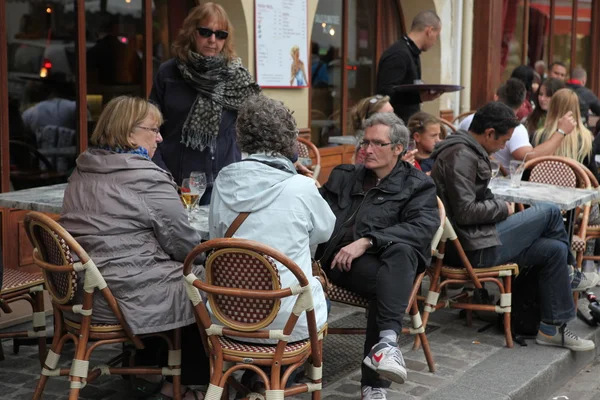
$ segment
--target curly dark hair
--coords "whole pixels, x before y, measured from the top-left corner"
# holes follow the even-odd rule
[[[248,98],[239,110],[236,124],[237,140],[240,150],[251,154],[262,152],[272,155],[281,155],[292,159],[297,151],[297,138],[298,132],[295,120],[290,111],[282,102],[267,97],[263,95],[255,95]]]
[[[516,116],[514,111],[510,107],[503,103],[499,102],[490,102],[479,109],[475,114],[468,131],[478,134],[484,134],[486,129],[493,128],[495,131],[495,135],[496,139],[503,135],[507,134],[509,130],[517,127],[520,123]]]

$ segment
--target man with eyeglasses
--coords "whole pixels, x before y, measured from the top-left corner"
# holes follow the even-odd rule
[[[320,191],[336,216],[336,225],[331,239],[318,247],[316,258],[320,260],[329,277],[335,284],[362,295],[370,300],[362,373],[362,399],[384,399],[391,380],[402,384],[407,375],[403,358],[397,343],[415,274],[429,265],[431,254],[431,240],[440,223],[434,184],[428,176],[400,159],[408,144],[409,131],[394,113],[375,113],[363,123],[364,137],[360,145],[365,151],[364,165],[340,165],[333,170],[328,180]]]

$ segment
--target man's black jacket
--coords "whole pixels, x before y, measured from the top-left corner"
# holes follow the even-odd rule
[[[344,235],[343,228],[354,221],[354,240],[365,237],[372,238],[374,245],[368,252],[376,253],[393,244],[402,243],[411,246],[417,254],[419,259],[418,271],[422,270],[429,264],[431,257],[431,241],[440,224],[435,185],[430,177],[403,161],[398,161],[392,172],[377,185],[365,193],[362,187],[367,171],[363,165],[340,165],[333,170],[327,182],[321,189],[321,193],[337,217],[335,229],[329,241],[320,245],[315,258],[327,263]],[[351,218],[355,213],[355,219]]]

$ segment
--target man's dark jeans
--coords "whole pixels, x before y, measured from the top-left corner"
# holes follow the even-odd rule
[[[379,333],[384,330],[392,330],[400,335],[402,327],[402,319],[406,310],[415,275],[418,262],[417,255],[410,246],[402,244],[396,244],[388,247],[379,254],[366,254],[354,260],[350,271],[344,272],[334,269],[326,268],[330,280],[337,285],[343,287],[369,299],[369,306],[366,338],[364,346],[364,356],[368,355],[371,349],[379,340]],[[390,382],[380,378],[379,374],[362,364],[362,385],[385,388],[390,386]]]
[[[566,266],[575,264],[575,260],[570,251],[569,243],[562,216],[558,207],[549,203],[543,203],[521,211],[496,224],[496,228],[502,245],[479,250],[466,252],[471,263],[474,268],[483,268],[513,262],[519,265],[521,271],[531,267],[539,267],[539,292],[541,307],[541,320],[546,323],[555,325],[564,324],[576,316],[570,284],[569,270]],[[449,244],[449,250],[454,247]]]

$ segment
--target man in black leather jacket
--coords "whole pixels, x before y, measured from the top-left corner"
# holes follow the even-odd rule
[[[402,383],[406,377],[406,371],[401,353],[396,343],[416,271],[424,268],[430,263],[432,238],[440,223],[434,184],[430,177],[400,159],[408,143],[408,130],[397,116],[391,113],[377,113],[364,122],[365,135],[361,146],[366,152],[365,165],[341,165],[335,168],[321,191],[337,218],[335,229],[331,239],[319,247],[316,258],[320,259],[331,280],[336,284],[369,298],[370,303],[362,381],[363,399],[385,399],[385,388],[390,385],[383,377]]]
[[[538,271],[538,280],[541,320],[536,342],[541,345],[564,347],[574,351],[585,351],[595,349],[592,341],[580,338],[566,328],[566,323],[576,315],[571,291],[585,290],[599,282],[596,274],[583,274],[572,267],[575,261],[569,247],[570,243],[559,207],[550,203],[538,204],[514,215],[510,204],[496,198],[488,187],[491,176],[491,167],[489,155],[502,148],[512,135],[513,130],[519,123],[512,109],[500,102],[491,102],[477,111],[469,128],[469,132],[461,130],[438,144],[431,156],[435,161],[431,176],[436,183],[438,195],[443,201],[448,216],[473,267],[484,268],[513,262],[518,264],[522,272],[533,267]],[[445,259],[448,264],[460,265],[454,246],[448,246]]]

